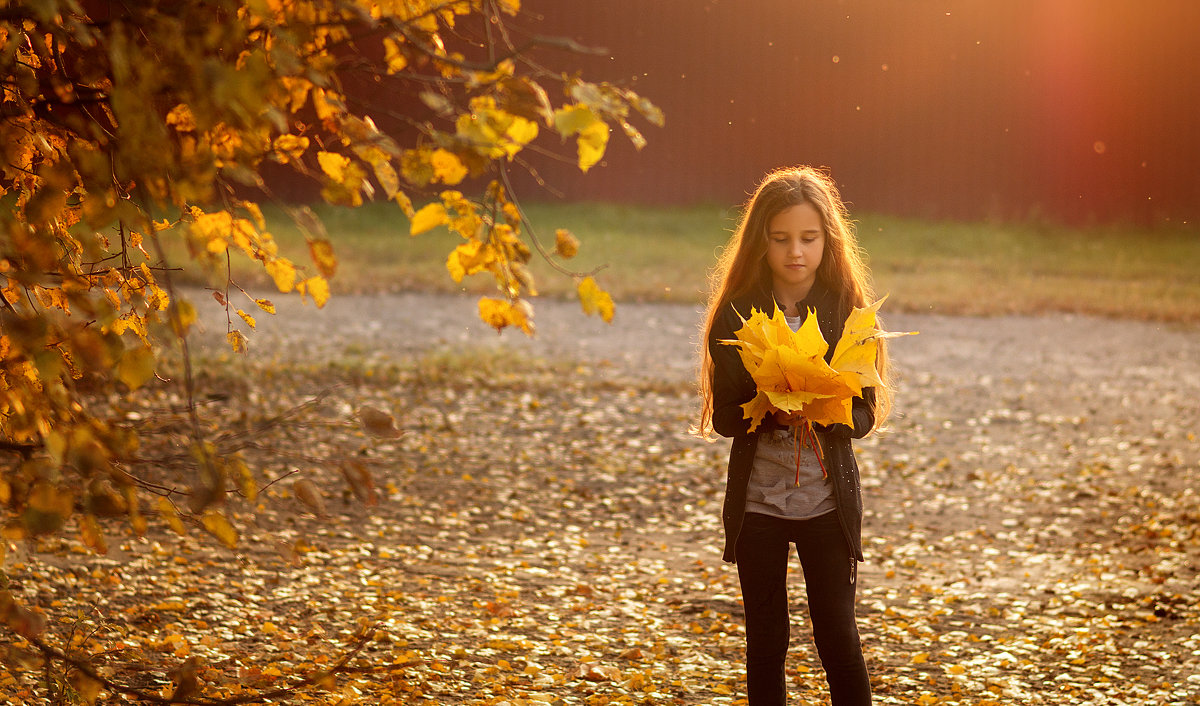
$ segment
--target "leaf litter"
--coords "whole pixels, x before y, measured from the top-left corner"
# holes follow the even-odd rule
[[[155,693],[171,693],[173,674],[190,665],[205,697],[226,698],[275,689],[328,669],[373,631],[345,671],[274,703],[740,704],[744,690],[740,596],[735,571],[718,558],[725,444],[706,444],[686,435],[696,402],[688,380],[661,368],[618,359],[537,358],[525,348],[485,344],[452,352],[427,352],[394,364],[376,357],[306,360],[303,356],[205,366],[201,388],[228,399],[205,416],[230,428],[248,428],[293,409],[285,422],[242,438],[244,456],[266,487],[253,502],[230,503],[239,538],[233,550],[194,527],[181,537],[153,518],[143,540],[116,524],[104,526],[110,553],[97,557],[66,537],[9,549],[5,568],[11,592],[46,616],[48,638],[117,681]],[[1102,341],[1065,354],[1025,330],[1020,355],[998,355],[981,331],[1019,329],[1031,320],[969,320],[909,317],[899,325],[924,331],[897,359],[903,379],[891,432],[859,444],[867,508],[858,618],[878,704],[1191,704],[1200,699],[1200,476],[1195,330],[1166,332],[1155,355],[1123,354],[1125,366],[1108,365]],[[801,578],[794,576],[789,688],[797,703],[824,703],[823,679],[808,632]],[[42,702],[41,666],[27,644],[5,633],[6,662],[26,665],[0,675],[0,697],[13,704]],[[148,390],[113,405],[161,431],[165,450],[173,432],[169,394]],[[1061,334],[1088,330],[1071,320],[1031,323]]]

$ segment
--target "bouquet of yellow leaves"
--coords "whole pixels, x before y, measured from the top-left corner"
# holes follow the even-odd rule
[[[853,427],[852,403],[853,397],[862,397],[862,388],[883,385],[876,368],[878,340],[917,332],[896,333],[881,331],[877,325],[877,312],[886,297],[866,307],[854,308],[846,320],[842,335],[829,362],[824,359],[829,347],[819,328],[816,315],[812,310],[799,330],[792,331],[782,311],[777,309],[772,317],[754,308],[733,339],[721,340],[724,344],[737,346],[743,363],[756,384],[758,392],[752,400],[742,405],[745,417],[751,421],[750,431],[754,431],[768,413],[779,411],[799,414],[804,420],[797,430],[797,446],[811,445],[824,472],[823,455],[812,425],[844,424]]]

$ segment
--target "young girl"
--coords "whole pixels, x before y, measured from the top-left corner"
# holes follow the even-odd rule
[[[888,390],[866,387],[852,405],[853,426],[816,427],[828,479],[810,446],[802,447],[798,461],[794,436],[802,419],[778,411],[752,432],[740,406],[755,397],[757,387],[742,363],[737,348],[719,342],[733,338],[753,307],[769,314],[780,308],[796,330],[813,310],[831,355],[851,309],[873,302],[871,283],[843,204],[830,177],[814,169],[800,167],[770,172],[759,185],[713,274],[713,286],[705,320],[700,385],[703,402],[699,430],[708,439],[713,433],[732,438],[723,514],[726,542],[723,559],[737,564],[745,608],[747,681],[750,706],[785,704],[785,659],[790,635],[786,578],[790,547],[794,543],[803,569],[814,638],[835,706],[871,704],[870,685],[855,620],[856,562],[863,559],[861,544],[862,499],[858,468],[850,442],[877,427],[887,414]],[[881,379],[886,380],[886,354],[881,340],[877,362]]]

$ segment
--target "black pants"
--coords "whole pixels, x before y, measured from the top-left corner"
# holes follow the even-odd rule
[[[791,544],[795,544],[802,565],[815,643],[829,684],[833,706],[859,706],[871,704],[870,684],[855,620],[856,569],[834,511],[810,520],[788,520],[747,512],[737,541],[736,560],[744,600],[746,624],[748,694],[750,706],[773,706],[786,704],[785,661],[790,632],[786,579]]]

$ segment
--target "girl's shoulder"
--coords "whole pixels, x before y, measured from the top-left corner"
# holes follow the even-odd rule
[[[735,311],[743,317],[748,318],[754,310],[764,311],[769,314],[773,312],[776,305],[774,299],[769,290],[760,288],[733,298],[728,308]]]
[[[752,293],[735,297],[719,309],[714,319],[713,334],[721,334],[721,337],[729,337],[733,332],[741,327],[744,320],[750,318],[755,310],[764,311],[769,314],[773,313],[774,302],[768,294],[765,298],[760,294]]]

